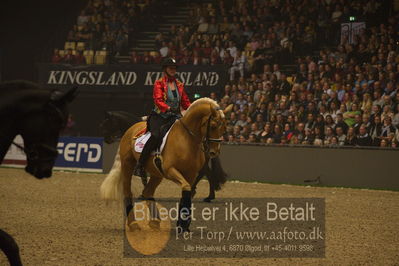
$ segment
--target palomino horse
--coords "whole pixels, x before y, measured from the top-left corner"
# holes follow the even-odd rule
[[[40,89],[36,84],[24,81],[13,81],[0,84],[0,163],[2,162],[6,154],[16,135],[21,135],[24,141],[24,147],[21,147],[17,144],[27,155],[27,165],[25,170],[37,178],[46,178],[52,176],[52,169],[56,158],[58,154],[57,149],[58,138],[61,130],[65,125],[68,115],[67,105],[76,97],[76,88],[72,89],[65,93],[58,91],[49,91]],[[11,265],[22,265],[21,262],[18,245],[12,237],[4,231],[0,230],[0,248],[6,255]]]
[[[142,118],[137,117],[127,112],[123,111],[106,111],[105,114],[105,119],[101,123],[99,128],[102,136],[103,136],[106,143],[110,144],[120,139],[124,133],[135,123],[142,120]],[[208,155],[207,157],[204,166],[200,171],[192,187],[192,196],[194,197],[196,191],[196,187],[201,179],[204,177],[206,177],[209,183],[209,195],[203,200],[206,202],[210,202],[215,199],[215,191],[221,190],[222,185],[227,181],[228,177],[227,173],[223,170],[219,156],[210,159]]]
[[[162,154],[163,161],[160,169],[153,162],[153,157],[150,157],[145,166],[147,172],[150,173],[150,179],[148,183],[144,188],[141,196],[145,199],[153,199],[155,191],[158,186],[164,178],[171,180],[181,186],[182,192],[179,209],[180,213],[183,211],[190,213],[192,192],[191,188],[199,171],[204,166],[206,153],[211,157],[215,157],[219,155],[221,138],[225,131],[226,127],[225,117],[224,113],[216,102],[208,98],[201,98],[192,103],[182,118],[175,123],[171,129]],[[139,122],[131,127],[124,135],[121,140],[118,153],[115,159],[114,165],[109,174],[101,186],[101,194],[103,199],[108,200],[116,200],[124,197],[126,215],[129,216],[130,211],[133,207],[133,196],[131,190],[131,179],[134,167],[140,155],[134,151],[135,136],[145,128],[145,122]],[[181,227],[184,231],[188,230],[191,219],[184,219],[179,215],[177,226]]]

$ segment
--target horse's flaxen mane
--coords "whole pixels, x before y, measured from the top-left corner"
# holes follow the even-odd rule
[[[220,107],[217,103],[217,102],[207,97],[202,98],[198,99],[197,100],[193,102],[187,110],[188,113],[190,109],[198,105],[206,103],[211,104],[215,109],[219,109]]]

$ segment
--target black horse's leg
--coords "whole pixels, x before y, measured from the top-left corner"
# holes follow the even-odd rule
[[[208,197],[203,200],[206,202],[210,202],[215,199],[215,180],[214,180],[209,176],[207,176],[207,177],[209,184],[209,193]]]
[[[196,187],[201,179],[205,176],[206,169],[205,168],[209,167],[206,165],[205,164],[203,168],[202,168],[198,174],[198,175],[195,180],[191,190],[192,192],[192,197],[193,199],[196,193]]]
[[[191,191],[182,191],[182,197],[180,201],[179,208],[179,215],[177,223],[177,227],[178,233],[185,232],[189,231],[189,227],[191,222]]]
[[[215,200],[215,186],[214,181],[211,174],[211,168],[210,168],[208,163],[207,162],[204,166],[204,172],[207,178],[209,185],[209,193],[208,197],[203,200],[205,202],[211,202],[214,198]]]
[[[7,257],[9,261],[11,266],[18,266],[22,265],[21,259],[19,253],[19,248],[13,237],[4,231],[0,229],[0,248],[4,253]]]

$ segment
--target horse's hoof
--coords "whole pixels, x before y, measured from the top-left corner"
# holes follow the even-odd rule
[[[150,228],[155,229],[160,229],[160,220],[152,220],[148,222],[150,223],[149,224]]]
[[[132,210],[127,217],[127,224],[129,225],[134,222],[135,222],[135,218],[134,213]]]
[[[208,197],[206,198],[204,198],[203,201],[206,202],[210,203],[213,199],[214,199],[216,198]]]
[[[187,227],[183,227],[179,225],[179,226],[176,227],[177,233],[178,234],[184,233],[186,232],[190,232],[190,229]]]
[[[141,229],[138,223],[134,221],[135,222],[130,223],[128,226],[130,232],[132,232],[136,231],[141,230]]]

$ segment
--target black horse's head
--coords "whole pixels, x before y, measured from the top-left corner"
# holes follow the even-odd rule
[[[100,131],[102,136],[103,136],[106,143],[110,144],[118,140],[133,124],[143,120],[140,118],[135,116],[128,112],[124,111],[105,111],[105,118],[99,126]]]
[[[66,125],[68,114],[68,104],[76,97],[77,91],[76,87],[66,92],[54,91],[50,93],[44,101],[31,101],[26,106],[25,116],[18,121],[19,127],[19,131],[24,141],[24,148],[27,158],[27,165],[25,169],[27,172],[38,178],[45,178],[51,176],[53,167],[58,154],[57,149],[57,145],[60,132]]]
[[[100,127],[100,131],[102,136],[104,137],[104,141],[109,144],[113,143],[114,142],[120,137],[121,137],[122,131],[118,122],[114,115],[110,112],[105,112],[105,118],[101,123],[99,127]]]

